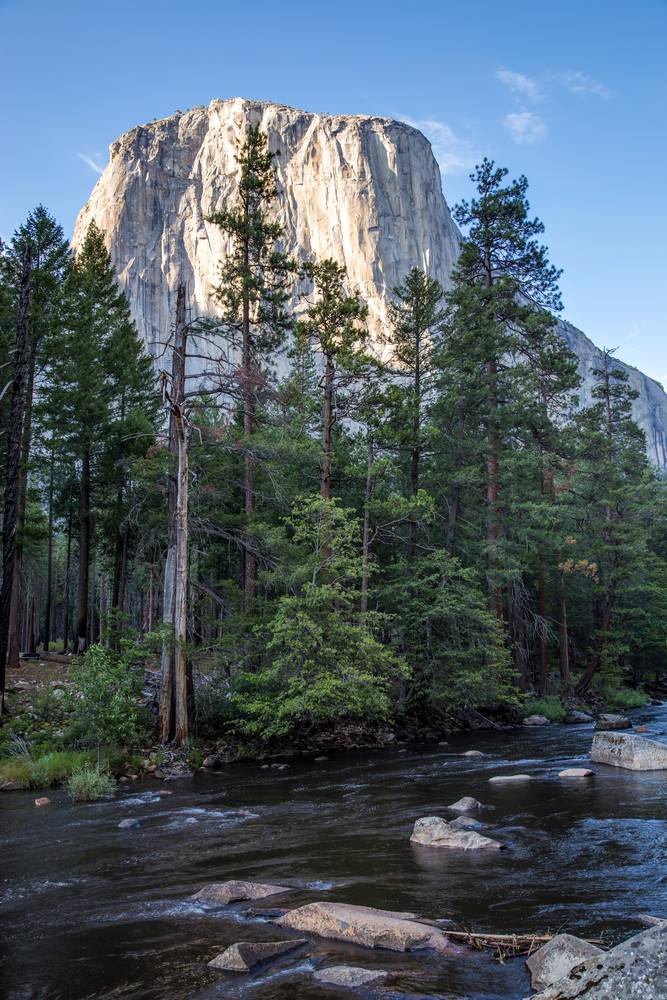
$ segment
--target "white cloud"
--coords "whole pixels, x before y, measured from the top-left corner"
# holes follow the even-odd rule
[[[568,90],[572,93],[579,96],[596,96],[605,99],[611,98],[611,92],[604,84],[592,77],[580,71],[568,71],[556,74],[555,79]]]
[[[534,103],[539,102],[542,98],[542,92],[540,86],[536,81],[525,75],[500,66],[496,72],[496,78],[502,83],[509,88],[511,92]]]
[[[534,143],[545,136],[548,130],[546,125],[540,117],[532,112],[524,111],[508,114],[503,120],[503,125],[509,133],[514,142],[521,145]]]
[[[77,153],[77,155],[91,170],[100,175],[104,172],[104,167],[98,162],[100,159],[100,155],[96,154],[92,157],[82,153]]]
[[[417,120],[401,115],[400,120],[424,133],[431,143],[434,155],[444,174],[456,174],[470,170],[480,158],[473,148],[472,143],[468,140],[458,136],[448,124],[437,119],[421,119]]]

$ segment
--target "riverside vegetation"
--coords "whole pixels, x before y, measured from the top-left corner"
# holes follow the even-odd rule
[[[415,267],[396,288],[381,359],[367,337],[365,304],[335,260],[296,261],[284,253],[272,210],[276,194],[273,161],[264,135],[251,128],[238,154],[239,185],[236,201],[208,221],[226,233],[228,251],[220,266],[216,316],[188,318],[186,289],[180,287],[174,325],[148,358],[116,281],[103,235],[93,222],[75,259],[58,223],[40,205],[1,252],[0,319],[3,518],[0,605],[0,695],[3,707],[0,774],[8,786],[41,787],[68,778],[75,799],[107,793],[120,749],[172,743],[200,764],[202,744],[260,750],[353,726],[446,730],[471,713],[542,714],[559,721],[575,703],[639,704],[664,674],[667,631],[667,542],[664,483],[647,461],[644,436],[630,416],[634,394],[609,349],[594,376],[593,404],[579,407],[577,361],[555,330],[559,274],[539,241],[544,226],[530,215],[525,177],[514,181],[487,159],[472,174],[473,194],[454,211],[465,237],[449,291]],[[46,676],[37,697],[20,707],[20,653],[36,654],[75,656],[60,698]],[[159,676],[152,715],[140,697],[144,668]]]

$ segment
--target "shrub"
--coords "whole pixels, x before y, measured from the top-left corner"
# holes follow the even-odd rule
[[[607,707],[612,708],[637,708],[648,704],[650,700],[649,696],[640,690],[623,688],[602,688],[600,693],[604,700]]]
[[[79,693],[73,704],[74,714],[72,732],[80,742],[93,746],[110,745],[131,745],[139,741],[144,731],[142,713],[137,701],[140,691],[140,677],[131,672],[127,665],[117,654],[99,645],[90,647],[70,675]]]
[[[29,788],[31,784],[32,768],[31,760],[26,759],[17,759],[13,760],[3,760],[0,764],[0,783],[10,782],[14,782],[23,788]]]
[[[67,790],[73,801],[94,801],[101,798],[112,795],[116,787],[114,779],[107,773],[101,771],[96,767],[88,766],[82,768],[71,775],[67,783]]]
[[[31,787],[40,788],[49,787],[67,778],[90,762],[90,754],[81,752],[69,751],[55,751],[47,754],[35,760],[32,766],[32,772]]]
[[[559,698],[553,694],[539,698],[533,699],[525,703],[523,710],[523,717],[525,718],[531,715],[542,715],[553,722],[563,722],[565,718],[566,712]]]

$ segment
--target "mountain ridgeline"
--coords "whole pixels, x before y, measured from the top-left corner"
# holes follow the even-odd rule
[[[284,250],[301,258],[333,258],[345,267],[350,286],[359,289],[367,305],[370,338],[383,354],[390,296],[412,267],[422,268],[448,290],[461,239],[442,191],[441,175],[428,141],[417,129],[396,120],[366,116],[333,116],[306,112],[275,104],[237,98],[221,101],[129,130],[111,145],[109,163],[78,218],[73,243],[79,247],[93,218],[106,236],[113,264],[139,330],[150,352],[157,356],[174,316],[177,284],[186,282],[193,314],[214,313],[219,264],[226,251],[225,234],[208,219],[235,196],[238,174],[236,159],[238,143],[250,123],[267,133],[275,158],[279,194],[274,215],[284,233]],[[667,397],[660,383],[618,360],[637,396],[633,404],[633,416],[645,433],[649,460],[659,468],[667,467]],[[557,328],[579,360],[581,405],[590,405],[594,380],[591,372],[602,364],[603,352],[572,324],[560,320]]]

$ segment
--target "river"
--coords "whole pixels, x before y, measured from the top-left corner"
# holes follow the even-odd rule
[[[468,929],[500,932],[567,931],[613,943],[640,928],[634,917],[643,912],[667,915],[667,772],[637,773],[596,765],[594,779],[559,780],[558,770],[586,763],[593,726],[555,726],[452,737],[449,745],[329,755],[329,761],[291,760],[286,770],[241,763],[164,785],[154,780],[139,782],[110,801],[72,805],[63,790],[51,792],[51,806],[36,809],[33,793],[4,793],[0,799],[2,950],[0,995],[8,1000],[83,1000],[87,998],[136,998],[162,1000],[247,997],[251,1000],[326,1000],[351,994],[317,985],[310,976],[315,966],[340,962],[394,971],[381,996],[516,1000],[531,993],[523,959],[498,963],[489,952],[442,958],[426,954],[394,954],[317,941],[246,978],[209,971],[205,963],[234,941],[281,938],[266,920],[244,917],[242,906],[219,908],[190,901],[191,894],[208,882],[237,878],[286,883],[297,889],[284,906],[323,898],[453,919]],[[447,814],[446,805],[469,794],[494,808],[482,814],[487,833],[505,844],[508,850],[464,853],[413,847],[408,840],[416,817]],[[656,736],[667,730],[667,705],[633,713]],[[491,775],[520,772],[532,774],[532,782],[504,786],[488,784]],[[118,829],[120,819],[140,818],[140,828]],[[484,752],[480,759],[460,756],[470,748]]]

